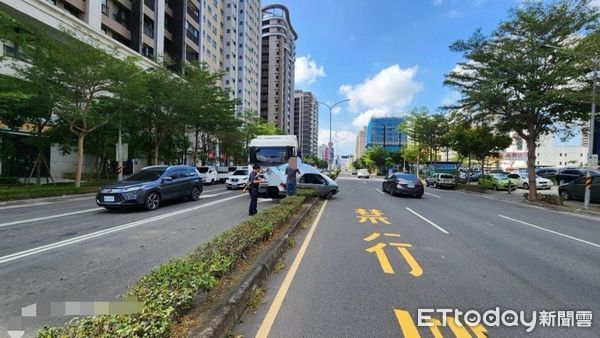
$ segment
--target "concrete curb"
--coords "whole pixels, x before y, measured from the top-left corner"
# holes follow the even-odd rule
[[[274,266],[280,257],[287,249],[287,240],[290,236],[297,231],[300,225],[312,208],[317,202],[319,198],[315,198],[309,205],[303,207],[299,215],[285,231],[285,234],[271,245],[270,247],[253,266],[243,279],[236,285],[216,304],[215,309],[208,317],[210,318],[207,327],[197,327],[191,330],[187,337],[199,337],[203,338],[224,337],[229,330],[233,329],[237,322],[243,315],[247,307],[247,301],[251,296],[254,289],[258,286],[262,285],[268,278]]]

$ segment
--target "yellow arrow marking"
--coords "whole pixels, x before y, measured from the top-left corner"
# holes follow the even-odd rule
[[[456,338],[471,338],[471,336],[467,329],[465,325],[459,326],[458,324],[453,317],[447,317],[447,324],[450,328],[454,334]]]

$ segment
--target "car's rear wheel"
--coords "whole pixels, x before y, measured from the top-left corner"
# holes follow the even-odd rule
[[[332,199],[333,195],[334,195],[333,191],[331,191],[327,193],[325,197],[325,199]]]
[[[416,195],[415,197],[420,199],[421,198],[424,196],[421,194],[420,195]]]
[[[391,194],[389,195],[395,196],[397,194],[396,189],[396,187],[392,185],[389,192]]]
[[[560,193],[560,197],[564,200],[571,200],[572,198],[571,194],[568,191],[564,190],[561,192]]]
[[[438,188],[438,183],[436,182],[433,183],[433,188],[437,188],[436,189]]]
[[[497,191],[498,189],[496,185],[493,185],[492,188],[492,190]]]
[[[386,184],[382,183],[382,192],[386,193],[384,192],[386,192],[385,185]]]
[[[429,181],[426,180],[426,187],[429,187],[430,186]]]
[[[146,195],[145,201],[144,205],[146,210],[154,210],[158,208],[160,204],[160,200],[161,200],[160,196],[157,192],[153,191]]]
[[[523,188],[525,189],[529,189],[529,187],[528,183],[523,183]]]
[[[192,201],[196,201],[200,199],[201,192],[202,192],[200,188],[198,186],[194,186],[191,192],[190,193],[189,199]]]

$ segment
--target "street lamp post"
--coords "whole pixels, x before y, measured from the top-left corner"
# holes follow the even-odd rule
[[[329,141],[328,145],[330,150],[333,149],[332,134],[332,109],[337,105],[346,102],[350,101],[350,99],[348,98],[337,102],[332,105],[328,105],[327,103],[318,101],[318,103],[326,106],[329,110],[330,123],[329,124]],[[333,151],[330,151],[329,166],[330,171],[332,169],[331,168],[333,160]]]
[[[584,204],[584,209],[589,211],[590,207],[592,172],[589,163],[592,157],[593,151],[594,134],[596,106],[595,102],[596,100],[596,83],[598,67],[598,58],[594,57],[592,60],[593,64],[592,95],[591,109],[590,122],[588,133],[588,161],[586,171],[585,187]],[[560,50],[577,55],[584,56],[580,53],[565,49],[566,48],[550,45],[544,45],[543,47]]]

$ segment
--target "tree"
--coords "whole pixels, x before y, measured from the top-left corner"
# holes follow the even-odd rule
[[[302,161],[307,164],[312,165],[316,165],[317,168],[327,168],[328,166],[328,162],[324,160],[320,159],[316,156],[312,155],[307,155],[303,157]]]
[[[502,134],[494,133],[491,127],[487,126],[478,126],[467,131],[467,141],[471,149],[470,152],[475,160],[480,164],[482,174],[484,171],[484,166],[486,158],[493,156],[497,157],[501,151],[509,147],[513,140],[507,134]]]
[[[489,36],[484,36],[479,29],[467,41],[459,40],[450,47],[452,51],[462,53],[465,59],[455,70],[446,75],[445,84],[461,93],[462,97],[456,105],[446,108],[460,111],[471,117],[493,123],[499,130],[514,131],[527,142],[528,153],[529,199],[534,200],[536,195],[535,173],[536,155],[535,148],[540,136],[553,132],[565,132],[578,127],[580,122],[588,118],[583,102],[590,102],[589,91],[586,87],[591,82],[587,75],[591,73],[592,64],[578,51],[599,49],[597,34],[588,34],[598,25],[599,11],[589,6],[589,0],[562,0],[554,2],[529,1],[510,11],[510,19],[504,22]],[[560,46],[565,50],[550,49],[548,45]]]

